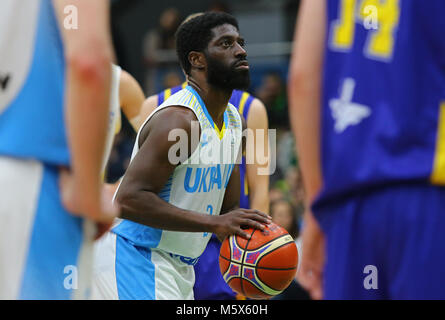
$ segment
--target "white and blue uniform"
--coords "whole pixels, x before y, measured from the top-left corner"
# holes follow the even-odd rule
[[[64,115],[65,65],[63,44],[51,0],[1,0],[0,10],[0,110],[0,299],[55,299],[88,298],[90,294],[94,225],[69,213],[62,207],[58,185],[59,175],[59,166],[70,167],[69,149],[67,145]],[[110,104],[110,116],[106,149],[103,164],[103,171],[110,152],[115,132],[120,129],[119,94],[119,81],[121,69],[113,65]]]
[[[91,273],[83,262],[90,261],[92,254],[92,241],[86,241],[86,235],[94,231],[93,226],[82,219],[71,215],[62,208],[58,184],[59,166],[70,166],[70,158],[64,122],[64,109],[65,65],[63,44],[51,0],[2,0],[0,6],[0,184],[0,299],[54,299],[85,298],[88,294],[88,277]]]
[[[96,247],[94,278],[93,283],[93,298],[98,299],[193,299],[194,272],[193,267],[204,250],[212,234],[206,233],[169,231],[154,228],[123,219],[118,219],[110,232],[100,239]],[[170,106],[183,106],[192,110],[198,119],[201,130],[199,145],[187,161],[177,166],[159,194],[165,201],[180,208],[206,214],[216,215],[220,213],[227,185],[235,164],[239,159],[242,131],[241,119],[235,107],[229,104],[225,112],[223,129],[218,132],[201,98],[191,86],[187,87],[173,95],[157,108],[146,120],[144,124],[150,120],[154,113]],[[139,150],[138,141],[142,126],[136,138],[132,160]]]

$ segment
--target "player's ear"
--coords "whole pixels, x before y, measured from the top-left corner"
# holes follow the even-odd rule
[[[192,68],[196,68],[201,70],[205,69],[206,65],[206,60],[204,54],[200,52],[195,51],[191,51],[188,56],[189,61],[192,67]]]

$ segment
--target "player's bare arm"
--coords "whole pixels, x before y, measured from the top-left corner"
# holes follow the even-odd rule
[[[136,132],[138,131],[143,122],[146,118],[141,116],[140,112],[145,99],[145,96],[142,89],[136,79],[127,72],[122,70],[120,78],[119,93],[120,105],[122,110],[132,126]]]
[[[138,118],[139,120],[138,128],[137,126],[136,130],[139,130],[145,120],[155,109],[158,105],[158,97],[157,95],[153,95],[149,97],[143,102]]]
[[[193,112],[185,108],[172,106],[155,114],[146,125],[141,133],[139,142],[140,150],[129,166],[117,194],[117,201],[122,207],[122,217],[132,221],[159,229],[186,232],[210,232],[224,235],[237,233],[244,236],[240,226],[245,225],[251,227],[256,227],[258,222],[267,223],[267,219],[264,215],[255,213],[244,217],[245,213],[238,211],[228,215],[219,217],[181,209],[166,202],[157,195],[170,177],[176,166],[169,161],[168,156],[169,150],[176,141],[168,141],[168,133],[174,129],[184,129],[191,137],[191,122],[197,120]],[[189,156],[196,147],[192,145],[189,149]]]
[[[249,190],[249,199],[251,208],[253,208],[263,212],[269,212],[269,174],[267,174],[270,160],[268,133],[268,121],[266,108],[262,102],[258,99],[253,99],[247,118],[247,127],[254,132],[253,137],[247,137],[247,147],[246,152],[254,152],[255,154],[253,163],[247,163],[246,166],[247,181]],[[263,142],[261,143],[257,140],[258,138],[262,138]],[[267,159],[266,164],[263,160]],[[257,135],[263,135],[260,137]],[[261,159],[264,156],[264,159]]]
[[[90,218],[101,221],[111,221],[116,212],[110,208],[109,214],[104,214],[100,204],[101,192],[101,165],[105,144],[109,107],[109,95],[111,70],[110,65],[113,54],[109,33],[109,2],[104,0],[94,1],[82,1],[76,4],[79,13],[79,23],[82,27],[75,30],[70,30],[63,27],[64,8],[72,2],[65,0],[53,0],[54,5],[62,33],[62,37],[65,45],[66,75],[67,85],[65,95],[67,130],[69,144],[71,152],[71,172],[62,174],[62,196],[67,209],[78,214],[83,214]]]
[[[299,276],[300,283],[309,291],[314,299],[322,299],[322,271],[324,260],[324,237],[310,210],[310,206],[321,186],[320,141],[320,109],[321,75],[325,38],[325,28],[322,24],[326,21],[325,16],[325,0],[307,0],[302,2],[299,19],[296,28],[294,48],[291,60],[290,78],[288,88],[291,124],[295,136],[306,196],[306,211],[304,216],[303,243],[303,253]]]

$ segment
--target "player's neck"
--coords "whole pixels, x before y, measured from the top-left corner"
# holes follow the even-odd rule
[[[201,97],[204,102],[207,109],[215,124],[220,128],[222,127],[224,119],[224,113],[226,109],[232,94],[232,90],[224,90],[210,85],[206,82],[200,82],[189,79],[189,85],[191,85]]]

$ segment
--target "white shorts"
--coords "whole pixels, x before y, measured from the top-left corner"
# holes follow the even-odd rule
[[[192,300],[195,278],[193,265],[186,264],[177,257],[164,251],[142,247],[136,247],[128,240],[112,232],[108,232],[96,242],[94,252],[94,267],[93,276],[92,299],[105,300],[119,299],[124,300]]]
[[[59,173],[56,167],[47,165],[31,160],[23,160],[0,156],[0,299],[56,299],[87,298],[90,290],[90,282],[92,270],[93,239],[94,225],[70,214],[62,207],[58,185]]]

